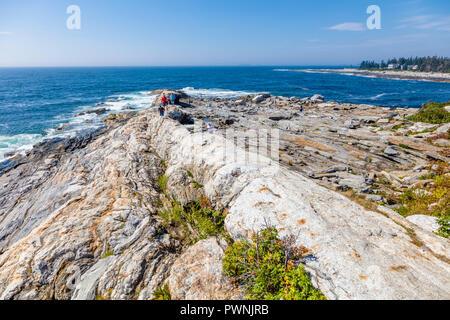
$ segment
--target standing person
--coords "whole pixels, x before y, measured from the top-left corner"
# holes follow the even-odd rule
[[[160,105],[159,108],[160,116],[163,117],[164,117],[165,109],[163,105]]]
[[[299,109],[300,113],[304,112],[303,111],[303,106],[301,105],[300,104]]]
[[[174,105],[175,105],[175,103],[176,95],[173,93],[171,93],[170,98],[171,104]]]
[[[162,99],[161,97],[162,104],[165,108],[168,104],[168,100],[166,96],[167,95],[163,95]]]

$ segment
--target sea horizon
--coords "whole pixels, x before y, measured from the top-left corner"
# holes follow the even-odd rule
[[[166,88],[184,90],[194,96],[217,97],[237,97],[250,94],[267,93],[278,96],[312,97],[315,93],[323,95],[327,101],[333,101],[342,103],[369,104],[394,108],[398,107],[417,108],[429,100],[444,102],[450,98],[450,84],[417,81],[385,79],[333,74],[320,74],[297,72],[290,72],[289,69],[339,68],[343,66],[283,66],[222,66],[140,67],[134,66],[106,67],[18,67],[0,68],[0,157],[16,150],[29,150],[35,143],[51,137],[64,137],[77,135],[102,126],[104,118],[107,114],[135,110],[140,110],[150,107],[153,99],[149,94],[153,90]],[[101,103],[114,104],[101,114],[85,112],[98,109]]]

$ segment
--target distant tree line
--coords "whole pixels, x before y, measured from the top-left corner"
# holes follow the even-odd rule
[[[410,70],[428,72],[445,72],[450,73],[450,58],[444,57],[432,56],[434,57],[422,57],[398,58],[390,59],[386,61],[383,60],[379,63],[375,61],[363,61],[360,66],[360,69],[369,70],[393,69],[398,70]]]

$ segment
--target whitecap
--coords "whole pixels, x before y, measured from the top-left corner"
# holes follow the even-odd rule
[[[24,154],[28,151],[32,149],[34,145],[42,139],[44,135],[36,134],[17,134],[19,135],[6,136],[0,135],[0,161],[9,158],[4,155],[11,152],[15,152],[15,154]]]
[[[143,91],[141,92],[111,96],[107,97],[107,101],[93,106],[89,105],[84,105],[77,108],[72,114],[58,115],[49,121],[49,128],[44,130],[45,134],[23,134],[8,136],[0,136],[0,160],[5,159],[4,155],[11,152],[15,152],[15,154],[24,154],[32,149],[35,144],[46,139],[72,137],[94,131],[104,126],[103,120],[110,114],[119,112],[123,113],[140,110],[151,107],[156,97],[149,92]],[[105,114],[87,113],[82,113],[88,111],[101,109],[106,108]]]

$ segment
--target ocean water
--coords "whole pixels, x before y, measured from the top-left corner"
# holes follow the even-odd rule
[[[307,67],[166,67],[118,68],[0,68],[0,162],[6,153],[17,150],[25,153],[32,145],[44,139],[60,136],[71,136],[98,128],[107,114],[100,115],[89,113],[83,115],[84,111],[101,108],[106,108],[109,112],[124,112],[146,108],[152,104],[154,98],[148,94],[153,90],[164,88],[183,89],[187,94],[214,97],[235,97],[251,93],[267,92],[274,95],[306,97],[321,93],[327,100],[332,101],[396,107],[417,107],[429,100],[444,102],[450,100],[450,83],[439,83],[419,81],[394,80],[336,74],[323,74],[287,71],[287,69],[299,69]]]

